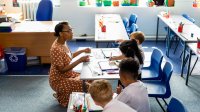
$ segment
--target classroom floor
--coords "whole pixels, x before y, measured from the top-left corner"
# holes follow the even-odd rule
[[[48,73],[50,65],[40,65],[28,66],[25,71],[21,72],[7,72],[3,74],[0,74],[0,99],[1,97],[0,104],[0,111],[3,112],[13,112],[11,111],[20,112],[66,112],[67,109],[59,106],[57,101],[52,96],[53,92],[49,85],[48,78]],[[199,112],[200,108],[200,91],[199,87],[200,85],[199,80],[200,82],[200,70],[198,69],[200,66],[199,61],[195,68],[193,74],[190,78],[189,82],[189,86],[185,86],[185,78],[180,77],[180,72],[181,58],[179,58],[180,53],[182,48],[180,46],[175,54],[172,53],[173,50],[170,50],[170,56],[168,59],[165,55],[166,60],[172,62],[174,69],[174,71],[170,82],[172,94],[172,97],[175,97],[182,101],[184,105],[188,108],[189,112]],[[162,40],[156,44],[154,41],[145,41],[142,46],[146,47],[144,51],[152,51],[152,47],[157,47],[163,51],[163,54],[165,54],[165,44]],[[78,47],[94,47],[96,46],[94,42],[77,42],[73,41],[68,43],[72,51],[76,51]],[[161,109],[154,98],[149,98],[152,112],[161,112]],[[116,85],[116,81],[111,81],[113,87],[115,91]],[[107,43],[104,43],[99,46],[102,47],[106,47]],[[173,45],[171,49],[175,48]],[[166,100],[169,102],[170,98]],[[193,59],[192,63],[195,60]]]

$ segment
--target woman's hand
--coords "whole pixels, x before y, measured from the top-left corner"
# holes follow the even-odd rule
[[[89,48],[87,48],[82,51],[86,53],[91,53],[91,49]]]
[[[81,63],[82,62],[88,62],[90,60],[89,57],[90,56],[84,56],[79,59]]]

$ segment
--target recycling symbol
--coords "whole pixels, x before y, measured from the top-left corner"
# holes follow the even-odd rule
[[[11,54],[9,58],[10,61],[13,62],[18,62],[18,57],[15,55]]]

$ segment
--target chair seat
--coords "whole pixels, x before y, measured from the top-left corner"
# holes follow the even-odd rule
[[[156,70],[150,67],[144,67],[146,68],[142,68],[142,80],[154,80],[158,79],[159,80],[160,79],[159,74]]]
[[[152,97],[165,98],[166,90],[166,85],[160,81],[144,81],[144,83],[147,88],[148,93],[149,97]]]

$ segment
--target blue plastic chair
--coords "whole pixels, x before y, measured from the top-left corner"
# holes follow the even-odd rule
[[[138,25],[134,23],[133,23],[130,28],[130,31],[127,32],[130,37],[130,35],[133,31],[134,32],[138,31]],[[119,43],[115,42],[113,44],[112,42],[112,47],[115,48],[119,46]]]
[[[141,79],[144,80],[160,80],[162,76],[161,77],[162,73],[161,64],[162,63],[163,55],[162,51],[157,48],[156,47],[153,51],[152,56],[151,54],[151,59],[150,66],[146,67],[143,67],[142,70],[142,75]]]
[[[156,100],[162,109],[164,111],[165,111],[158,99],[158,98],[162,98],[162,99],[165,103],[167,105],[166,101],[165,100],[165,99],[170,97],[171,95],[171,90],[169,82],[173,71],[173,67],[171,63],[170,62],[166,62],[162,71],[162,76],[161,80],[153,80],[143,81],[147,88],[149,98],[150,97],[155,97],[156,99]]]
[[[38,6],[37,12],[36,15],[36,20],[39,21],[52,21],[53,6],[52,1],[50,0],[41,0]]]
[[[127,17],[125,17],[121,20],[123,20],[124,27],[127,28],[128,26],[129,21]]]
[[[129,36],[132,32],[134,32],[138,31],[138,25],[134,23],[133,22],[129,30],[127,28],[127,32]]]
[[[127,33],[130,33],[130,30],[133,23],[136,24],[137,20],[137,15],[135,14],[131,14],[129,18],[129,20],[128,27],[126,27]]]
[[[184,105],[177,99],[172,97],[168,106],[167,107],[167,112],[188,112],[188,111]]]
[[[135,23],[136,25],[137,19],[137,15],[133,13],[132,13],[129,18],[129,26],[130,28],[132,24]]]

